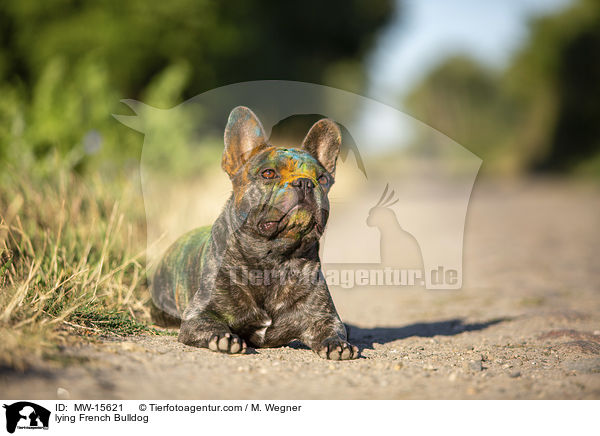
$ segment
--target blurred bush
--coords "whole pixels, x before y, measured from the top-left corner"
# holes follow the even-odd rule
[[[280,2],[271,0],[257,4],[243,1],[215,2],[207,0],[174,0],[167,2],[140,0],[99,0],[91,1],[69,0],[7,0],[0,4],[0,165],[8,163],[13,169],[34,167],[41,172],[53,171],[58,164],[84,174],[92,165],[119,168],[138,159],[142,141],[140,135],[118,124],[110,114],[123,111],[119,98],[134,98],[162,108],[170,107],[201,92],[234,82],[261,79],[301,80],[334,85],[343,77],[343,86],[352,91],[360,91],[364,81],[363,60],[377,33],[391,16],[392,0],[375,0]]]
[[[600,176],[600,63],[600,3],[594,0],[578,0],[565,11],[531,21],[529,40],[514,58],[505,71],[497,72],[488,70],[471,59],[459,57],[448,58],[431,71],[406,99],[406,105],[412,114],[451,137],[483,158],[486,170],[502,173],[532,171],[568,172]]]
[[[497,167],[506,154],[508,131],[515,121],[513,108],[514,102],[503,93],[500,84],[500,78],[493,72],[467,57],[457,56],[447,59],[428,74],[424,81],[415,88],[407,98],[406,105],[411,113],[467,148],[487,161],[493,161]],[[438,153],[442,150],[434,146],[430,137],[420,136],[415,144],[415,150],[422,154]],[[420,135],[427,135],[426,129]]]

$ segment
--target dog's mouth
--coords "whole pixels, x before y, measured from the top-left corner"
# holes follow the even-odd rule
[[[274,233],[277,228],[279,224],[279,221],[265,221],[267,222],[263,222],[259,223],[258,227],[262,234],[270,234]]]
[[[258,227],[259,232],[265,236],[273,237],[282,232],[300,211],[304,211],[304,213],[308,213],[308,211],[299,205],[295,205],[279,218],[275,220],[269,219],[259,222]],[[310,213],[310,219],[308,220],[309,226],[303,230],[305,231],[309,231],[316,228],[319,233],[322,234],[324,230],[324,219],[322,224],[320,220],[314,218],[312,213]]]
[[[289,222],[290,218],[295,212],[299,210],[299,204],[291,208],[278,219],[276,220],[269,220],[260,222],[258,226],[260,232],[267,236],[273,236],[283,230]]]

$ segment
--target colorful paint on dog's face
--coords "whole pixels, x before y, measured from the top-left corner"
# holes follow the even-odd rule
[[[327,195],[334,179],[314,157],[305,150],[293,148],[267,147],[254,151],[233,181],[235,207],[239,214],[257,228],[259,233],[269,238],[279,237],[299,239],[314,230],[319,235],[323,232],[328,216],[329,206]]]
[[[332,184],[341,143],[341,132],[336,123],[329,119],[321,119],[312,126],[298,148],[273,147],[267,144],[265,133],[259,120],[251,110],[239,105],[230,112],[224,135],[225,147],[222,158],[222,168],[229,176],[233,185],[233,206],[236,216],[235,221],[241,226],[253,228],[260,236],[270,238],[290,238],[297,241],[309,235],[318,239],[323,232],[329,213],[327,194]]]

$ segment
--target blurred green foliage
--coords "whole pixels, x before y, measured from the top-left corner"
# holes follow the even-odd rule
[[[412,114],[439,130],[484,159],[498,165],[506,154],[506,133],[515,121],[514,117],[513,102],[503,94],[499,84],[500,78],[493,72],[467,57],[457,56],[448,59],[429,73],[423,82],[417,86],[407,98],[406,104]],[[438,153],[442,150],[434,144],[429,136],[418,137],[414,150],[422,154]],[[420,135],[428,135],[432,132],[423,130]]]
[[[121,167],[138,160],[142,141],[140,135],[115,121],[110,114],[122,112],[121,98],[139,99],[150,105],[167,108],[206,90],[236,82],[261,79],[281,79],[306,81],[346,87],[349,91],[360,91],[364,83],[363,60],[377,33],[392,15],[393,0],[374,0],[280,2],[273,0],[258,3],[238,0],[219,2],[204,0],[174,0],[167,2],[140,0],[46,0],[8,0],[0,3],[0,164],[8,164],[14,169],[34,167],[41,172],[51,172],[61,165],[83,173],[91,166]]]
[[[548,171],[600,175],[600,3],[596,0],[577,0],[571,7],[557,14],[537,18],[530,22],[530,38],[503,72],[490,71],[473,60],[463,57],[453,57],[445,60],[430,72],[406,99],[406,105],[411,113],[452,138],[484,159],[484,168],[497,172]]]

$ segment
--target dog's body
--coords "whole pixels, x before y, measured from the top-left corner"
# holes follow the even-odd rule
[[[228,353],[245,352],[246,342],[255,347],[271,347],[283,345],[297,339],[306,344],[323,357],[335,360],[358,358],[358,349],[347,342],[345,328],[338,316],[323,276],[318,252],[320,239],[327,220],[329,207],[327,194],[332,183],[342,136],[336,124],[326,119],[316,122],[299,148],[274,147],[267,144],[262,126],[252,111],[242,106],[232,110],[225,132],[225,148],[222,165],[232,180],[233,192],[224,209],[212,227],[199,228],[181,237],[171,246],[158,266],[152,285],[154,303],[168,314],[182,318],[179,340],[185,344]]]

